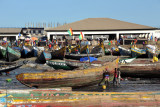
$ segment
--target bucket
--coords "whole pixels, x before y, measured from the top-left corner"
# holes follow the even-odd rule
[[[102,88],[105,89],[106,89],[106,85],[102,85]]]

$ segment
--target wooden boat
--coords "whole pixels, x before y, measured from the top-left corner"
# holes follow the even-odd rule
[[[98,45],[91,50],[90,54],[94,54],[101,53],[101,55],[102,57],[105,53],[104,45],[102,44],[100,44]]]
[[[131,50],[129,49],[127,49],[121,46],[118,46],[118,47],[120,54],[120,55],[125,56],[131,56]]]
[[[75,54],[77,49],[80,49],[80,45],[78,45],[73,48],[71,48],[71,53],[74,54]]]
[[[31,57],[31,49],[25,46],[23,46],[21,50],[21,57],[24,58]]]
[[[133,46],[132,48],[131,46],[131,57],[146,57],[146,50],[145,49],[141,49]]]
[[[94,47],[89,54],[71,54],[73,53],[69,54],[67,53],[65,56],[65,58],[69,59],[73,59],[80,60],[80,58],[89,57],[87,56],[93,57],[97,57],[95,58],[100,57],[105,54],[104,53],[104,52],[102,48],[102,45],[97,45],[99,46]]]
[[[94,57],[98,58],[96,57],[101,57],[103,55],[101,53],[98,53],[94,54],[67,54],[66,53],[65,58],[69,59],[73,59],[80,60],[80,58],[88,57],[89,56]]]
[[[51,53],[46,51],[42,51],[40,55],[40,56],[37,57],[38,62],[41,63],[46,63],[46,61],[51,59]]]
[[[17,62],[0,62],[0,74],[3,72],[10,72],[10,71],[22,66],[22,65],[27,63],[27,61],[21,61]]]
[[[57,70],[58,69],[71,70],[73,69],[67,65],[66,66],[66,62],[62,60],[58,61],[59,60],[53,60],[55,61],[51,60],[50,61],[46,61],[46,63],[47,65],[52,67]]]
[[[116,56],[120,56],[120,53],[118,48],[112,47],[111,50],[111,54]]]
[[[66,60],[65,62],[68,67],[69,65],[69,67],[74,69],[75,68],[80,68],[78,67],[86,68],[90,66],[97,66],[97,67],[101,66],[103,62],[99,61],[94,61],[90,63],[88,62],[83,62],[76,60]]]
[[[32,57],[36,57],[40,55],[41,50],[38,48],[34,46],[33,48],[32,46],[31,55]]]
[[[80,49],[80,53],[83,54],[87,54],[88,45],[86,45]]]
[[[159,91],[155,91],[135,92],[93,92],[71,91],[71,89],[67,87],[62,88],[42,89],[14,89],[0,90],[1,94],[0,93],[1,103],[1,107],[76,107],[86,107],[86,105],[90,107],[113,107],[113,105],[115,105],[119,107],[141,107],[139,106],[148,107],[156,107],[160,106],[160,93]]]
[[[105,55],[111,55],[111,50],[106,48],[105,49]]]
[[[66,47],[65,46],[60,49],[58,50],[55,50],[52,52],[51,53],[52,58],[50,59],[63,59],[65,57]]]
[[[157,48],[156,46],[152,45],[146,45],[146,53],[149,58],[153,58],[153,56],[158,56],[160,52]]]
[[[13,47],[11,48],[17,51],[21,52],[21,48],[19,47]]]
[[[51,72],[35,73],[22,73],[16,76],[17,80],[21,82],[23,84],[30,87],[45,88],[62,87],[70,87],[74,88],[79,87],[93,85],[98,83],[102,80],[103,76],[103,72],[107,69],[107,71],[111,73],[110,77],[114,72],[114,71],[118,64],[119,59],[118,57],[115,61],[111,62],[107,62],[102,65],[103,66],[97,67],[93,67],[91,66],[86,69],[82,69],[69,71],[61,71]]]
[[[120,59],[119,62],[121,64],[130,63],[137,58],[135,57],[133,58],[128,58]]]
[[[151,60],[147,59],[137,59],[135,60],[134,60],[130,63],[126,64],[122,64],[118,65],[120,66],[120,69],[122,76],[137,77],[147,77],[151,78],[154,77],[152,78],[156,77],[160,77],[160,62],[154,62],[154,64]]]
[[[0,46],[0,58],[5,58],[6,56],[6,47]]]
[[[11,48],[7,46],[6,51],[6,60],[10,62],[20,59],[21,55],[22,54],[18,51]]]

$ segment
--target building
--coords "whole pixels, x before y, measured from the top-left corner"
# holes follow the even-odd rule
[[[45,35],[44,28],[41,28],[37,27],[39,28],[33,27],[30,27],[26,28],[22,28],[22,33],[24,37],[28,37],[26,36],[31,37],[35,37],[39,38],[44,36]]]
[[[102,38],[112,40],[117,40],[121,38],[133,38],[135,37],[146,38],[146,39],[151,37],[152,36],[160,35],[159,31],[157,31],[157,28],[152,27],[138,24],[132,23],[127,22],[113,19],[107,18],[90,18],[86,19],[78,21],[61,26],[54,28],[46,28],[45,30],[47,33],[47,38],[52,40],[53,39],[63,39],[61,38],[65,35],[68,39],[77,39],[81,31],[85,37],[85,38],[90,39],[95,39]],[[72,27],[73,35],[74,36],[70,37],[67,31],[70,27],[71,29]]]
[[[12,41],[18,40],[18,38],[21,34],[20,35],[21,31],[22,28],[0,28],[0,41],[5,40],[3,41],[7,41],[14,42]]]

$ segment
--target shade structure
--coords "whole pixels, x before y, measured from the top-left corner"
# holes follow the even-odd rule
[[[34,40],[38,40],[38,38],[36,37],[31,37],[31,40],[36,41]]]

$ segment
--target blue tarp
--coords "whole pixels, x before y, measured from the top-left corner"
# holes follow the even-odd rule
[[[19,47],[15,47],[11,48],[19,51],[21,51],[21,48]]]
[[[88,61],[88,57],[84,57],[85,58],[80,58],[80,60],[81,62]],[[89,57],[90,58],[90,62],[97,61],[97,58],[93,57]]]

